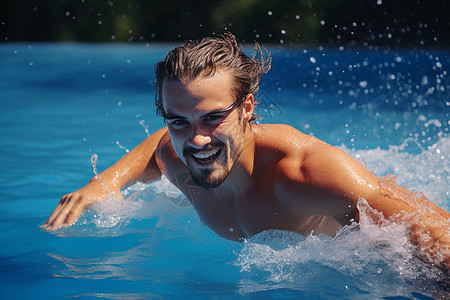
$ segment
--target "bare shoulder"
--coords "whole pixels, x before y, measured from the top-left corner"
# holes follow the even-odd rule
[[[156,153],[156,161],[159,168],[163,173],[166,177],[170,171],[176,170],[180,170],[183,168],[183,164],[176,153],[173,147],[168,130],[165,127],[163,132],[162,130],[157,146]]]
[[[290,126],[281,124],[256,125],[255,133],[257,146],[266,155],[277,161],[277,172],[286,179],[303,182],[328,180],[332,177],[338,179],[339,177],[338,171],[352,172],[357,169],[359,174],[369,172],[347,153],[316,138],[305,134]]]
[[[158,152],[160,152],[164,150],[167,150],[167,147],[171,147],[171,145],[170,136],[168,131],[167,128],[163,128],[160,133],[158,137],[159,137],[158,146]]]
[[[267,148],[273,148],[283,152],[292,153],[292,150],[304,150],[306,146],[310,146],[315,143],[322,142],[315,138],[310,136],[303,133],[291,126],[283,124],[263,124],[261,125],[257,125],[253,127],[257,143],[261,146]]]
[[[259,152],[263,153],[265,157],[271,157],[292,166],[301,164],[318,150],[325,152],[331,146],[314,137],[305,134],[291,126],[283,124],[266,124],[254,126],[254,129],[256,145]]]
[[[364,168],[355,161],[348,155],[339,149],[328,144],[314,137],[309,136],[289,126],[283,125],[266,125],[257,129],[255,137],[259,163],[263,167],[257,170],[265,173],[264,177],[269,177],[272,182],[272,186],[276,198],[282,206],[303,215],[318,215],[329,216],[342,224],[347,224],[350,218],[356,218],[356,211],[351,193],[354,187],[350,185],[358,181],[354,178],[362,173]],[[359,165],[362,169],[355,172],[349,170],[358,168],[353,165]]]

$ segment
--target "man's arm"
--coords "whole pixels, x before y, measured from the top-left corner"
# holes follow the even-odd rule
[[[101,182],[96,176],[84,187],[72,193],[63,196],[56,208],[46,222],[42,227],[46,230],[53,230],[58,228],[62,225],[64,227],[70,226],[81,214],[87,207],[95,202],[103,200],[108,196],[107,191],[115,197],[122,199],[120,189],[137,181],[147,182],[161,178],[161,172],[157,165],[156,158],[156,150],[163,135],[167,133],[167,128],[162,128],[149,137],[109,168],[99,175]],[[107,192],[102,184],[106,186]]]
[[[309,184],[319,187],[327,191],[331,194],[356,205],[361,198],[365,199],[372,208],[382,213],[387,222],[401,222],[409,229],[411,241],[421,253],[424,259],[446,270],[450,269],[450,231],[449,226],[450,214],[433,203],[425,197],[413,193],[389,180],[382,180],[371,173],[346,153],[332,146],[319,142],[312,147],[303,164],[302,172]]]

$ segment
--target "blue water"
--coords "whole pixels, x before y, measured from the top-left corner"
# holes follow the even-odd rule
[[[445,299],[450,295],[436,283],[444,277],[441,272],[416,258],[403,228],[397,225],[380,228],[364,220],[360,226],[345,228],[337,238],[331,240],[313,236],[305,237],[286,232],[268,231],[242,243],[234,243],[220,238],[203,225],[185,199],[166,179],[150,184],[136,184],[123,191],[125,201],[106,200],[86,211],[72,227],[47,234],[39,229],[63,195],[84,186],[94,174],[90,156],[98,154],[97,169],[101,172],[164,123],[154,114],[153,65],[171,49],[170,45],[1,44],[0,43],[0,166],[0,293],[2,299],[59,299],[64,297],[90,299],[150,299],[159,298],[234,299],[239,298],[262,299]],[[414,191],[422,191],[435,203],[449,211],[450,141],[448,137],[450,105],[449,52],[396,50],[375,52],[350,49],[293,49],[269,47],[273,55],[273,68],[262,82],[258,112],[262,123],[286,123],[343,149],[363,163],[379,177],[394,172],[400,184]]]

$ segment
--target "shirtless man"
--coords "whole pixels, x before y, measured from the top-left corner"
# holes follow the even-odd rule
[[[450,265],[450,246],[449,213],[439,208],[424,197],[417,201],[408,190],[396,185],[386,185],[351,157],[342,151],[286,125],[254,125],[255,96],[261,76],[270,69],[270,61],[257,45],[253,59],[246,56],[231,34],[222,37],[210,38],[188,43],[169,52],[165,60],[157,64],[155,81],[157,114],[163,116],[166,126],[156,132],[99,176],[107,188],[107,192],[96,176],[80,190],[64,196],[43,227],[48,231],[71,225],[90,204],[108,197],[108,192],[121,199],[120,189],[137,181],[147,182],[156,180],[164,175],[186,195],[205,224],[222,237],[238,241],[269,229],[291,230],[302,234],[323,233],[334,236],[341,227],[359,219],[358,201],[362,198],[389,222],[402,222],[408,227],[412,243],[416,245],[423,258],[446,270]]]

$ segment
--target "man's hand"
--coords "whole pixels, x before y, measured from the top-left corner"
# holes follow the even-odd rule
[[[67,227],[73,224],[75,221],[87,207],[96,202],[104,200],[108,195],[108,193],[98,179],[94,178],[84,187],[72,193],[66,195],[62,197],[59,203],[47,221],[40,227],[48,231],[58,229],[62,224],[62,227]],[[114,197],[122,199],[120,192],[110,191],[111,192],[115,192]]]

